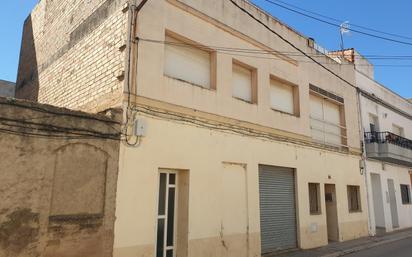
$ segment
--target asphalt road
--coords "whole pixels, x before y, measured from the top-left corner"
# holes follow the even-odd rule
[[[411,238],[403,240],[394,242],[394,243],[387,244],[366,250],[355,253],[354,254],[346,255],[346,257],[412,257],[412,238]]]

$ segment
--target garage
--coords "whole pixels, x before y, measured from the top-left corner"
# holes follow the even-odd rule
[[[259,184],[260,206],[261,243],[261,248],[262,254],[296,248],[297,246],[296,210],[295,197],[295,186],[294,169],[282,167],[259,165]]]

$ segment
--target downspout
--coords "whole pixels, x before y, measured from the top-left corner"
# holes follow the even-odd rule
[[[377,233],[372,233],[372,227],[371,220],[372,222],[371,211],[371,201],[369,192],[368,179],[368,172],[366,158],[367,160],[366,153],[365,134],[363,128],[363,117],[362,113],[361,96],[361,90],[357,87],[356,89],[358,110],[359,130],[362,142],[362,153],[361,160],[363,163],[363,169],[365,184],[367,202],[368,222],[368,230],[369,236],[373,236]],[[356,74],[357,70],[355,68],[355,76]]]
[[[127,133],[132,125],[133,128],[133,119],[132,110],[131,106],[136,102],[137,88],[137,76],[138,52],[139,42],[136,38],[137,28],[137,21],[138,15],[140,11],[149,0],[143,0],[137,5],[137,0],[131,0],[128,4],[128,37],[126,45],[127,51],[126,56],[125,81],[124,88],[124,92],[127,93],[127,105],[125,109],[125,115],[124,133],[126,144],[129,146],[137,146],[139,143],[139,137],[134,142],[130,142],[130,137],[134,136]],[[124,99],[122,96],[122,100],[124,103]]]

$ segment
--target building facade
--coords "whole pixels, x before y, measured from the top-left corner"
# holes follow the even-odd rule
[[[3,80],[0,79],[0,97],[14,97],[15,95],[15,83]]]
[[[366,159],[365,166],[369,199],[370,221],[371,234],[375,234],[412,227],[411,183],[412,153],[412,105],[408,100],[403,98],[374,80],[373,65],[352,49],[345,52],[349,56],[353,56],[356,69],[356,81],[359,91],[360,113],[364,135],[365,155]]]
[[[113,255],[117,257],[140,256],[256,256],[277,251],[299,248],[307,249],[325,245],[330,241],[344,241],[368,235],[368,216],[365,181],[360,164],[362,155],[355,72],[349,62],[342,59],[343,65],[316,50],[310,40],[245,0],[223,1],[166,0],[130,2],[127,6],[126,1],[87,1],[66,1],[57,5],[54,1],[43,0],[36,7],[26,28],[31,26],[38,68],[35,72],[20,66],[17,96],[91,112],[113,106],[125,106],[124,125],[125,143],[120,146],[119,171],[116,199],[116,217]],[[48,46],[52,37],[59,38],[56,45]],[[22,45],[32,45],[29,37]],[[23,49],[21,60],[28,58]]]

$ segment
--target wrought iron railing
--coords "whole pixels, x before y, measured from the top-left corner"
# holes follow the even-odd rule
[[[365,132],[365,142],[368,143],[375,143],[382,144],[387,143],[399,146],[403,148],[409,149],[412,150],[412,140],[402,137],[390,132]]]

